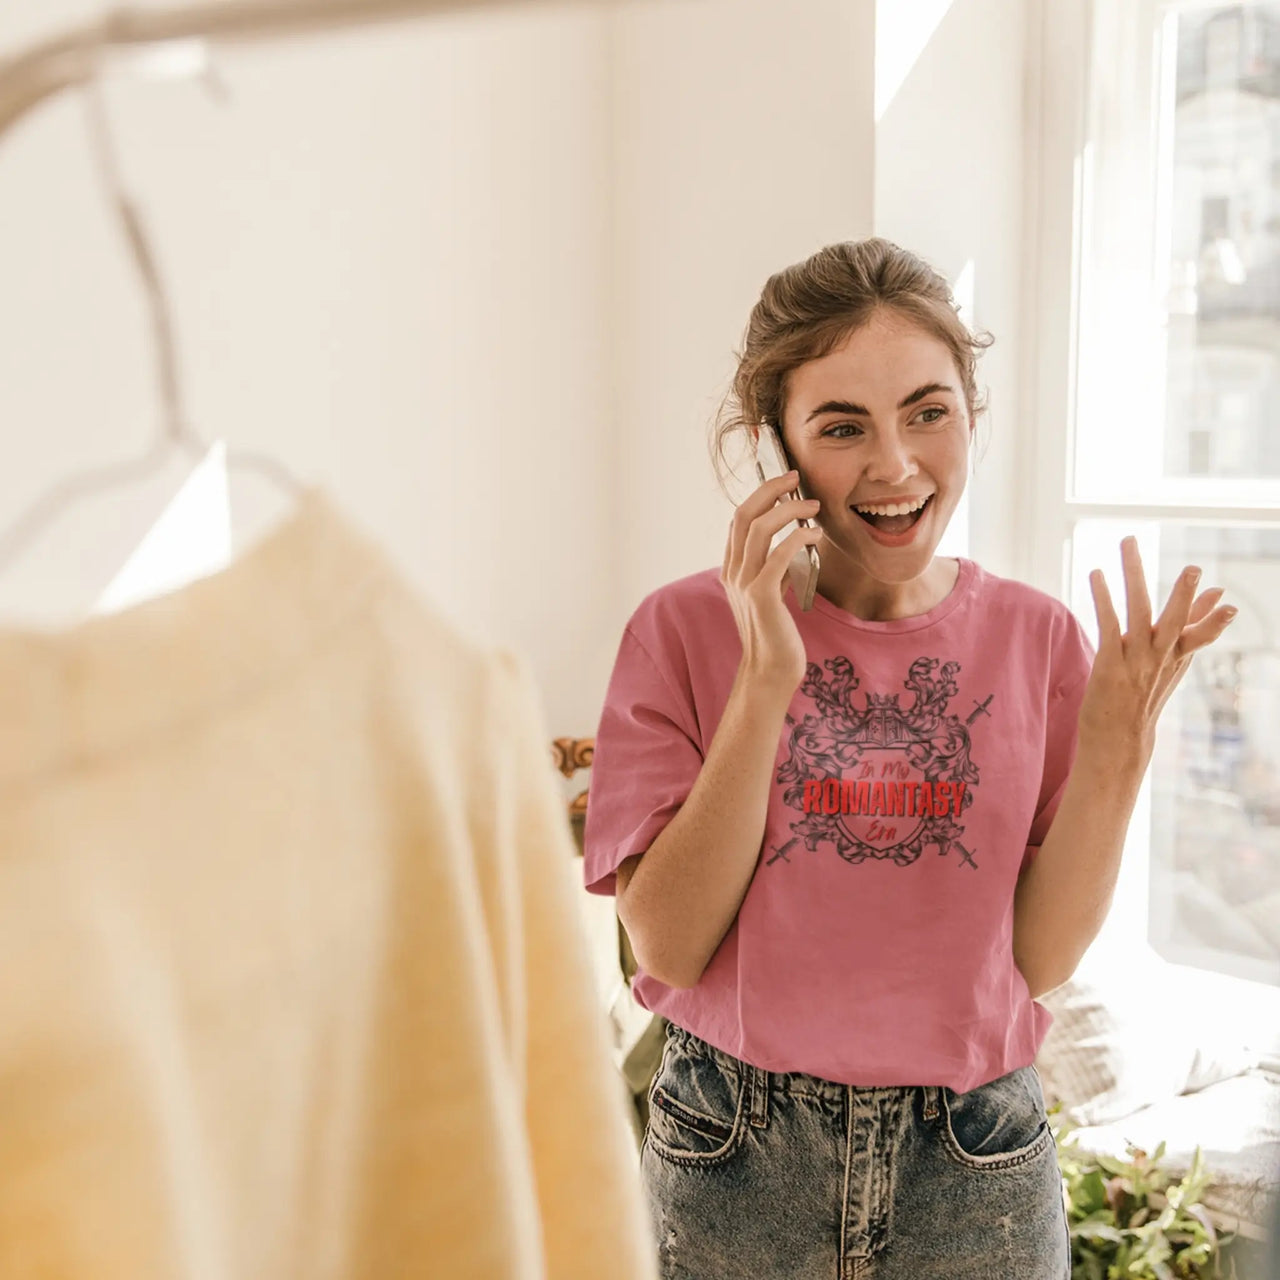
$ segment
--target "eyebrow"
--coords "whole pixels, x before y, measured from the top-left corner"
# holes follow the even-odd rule
[[[805,420],[807,422],[820,415],[827,413],[838,413],[871,417],[870,411],[862,406],[850,401],[838,400],[828,400],[810,412]],[[945,392],[954,396],[956,392],[952,386],[936,382],[922,385],[903,399],[897,406],[899,410],[906,408],[927,396],[939,392]]]

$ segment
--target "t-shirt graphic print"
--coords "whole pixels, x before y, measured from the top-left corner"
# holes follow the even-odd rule
[[[778,773],[785,803],[803,815],[792,827],[792,839],[766,851],[766,867],[787,856],[797,843],[811,851],[827,845],[850,864],[873,858],[905,865],[916,861],[930,844],[942,854],[953,852],[975,868],[974,853],[962,844],[964,809],[974,801],[969,789],[979,782],[979,769],[970,756],[969,722],[990,712],[991,694],[964,720],[947,710],[958,689],[954,678],[961,664],[922,656],[912,662],[903,684],[911,699],[903,708],[900,694],[857,694],[860,684],[853,661],[842,655],[825,663],[826,673],[811,663],[800,692],[814,706],[798,724],[793,714],[787,714],[789,757]]]

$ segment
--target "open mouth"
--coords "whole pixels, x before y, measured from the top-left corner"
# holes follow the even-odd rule
[[[854,509],[856,514],[879,531],[892,536],[907,532],[918,522],[929,508],[934,495],[931,494],[918,510],[904,514],[888,515],[876,515]]]

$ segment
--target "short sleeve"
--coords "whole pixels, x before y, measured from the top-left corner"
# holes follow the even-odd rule
[[[1030,831],[1020,873],[1030,864],[1047,834],[1062,798],[1075,756],[1079,712],[1095,655],[1094,648],[1074,614],[1066,613],[1064,632],[1054,652],[1048,685],[1044,761],[1036,812]]]
[[[587,891],[601,895],[616,894],[616,868],[629,857],[645,851],[683,805],[704,761],[690,698],[677,693],[677,684],[628,626],[620,644],[597,731],[585,820],[583,872]]]

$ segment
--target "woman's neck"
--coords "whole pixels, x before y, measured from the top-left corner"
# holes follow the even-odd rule
[[[903,583],[886,583],[873,578],[863,569],[823,542],[819,548],[821,566],[817,591],[833,605],[864,621],[887,621],[920,616],[940,604],[954,589],[959,573],[959,559],[935,557],[922,575]]]

